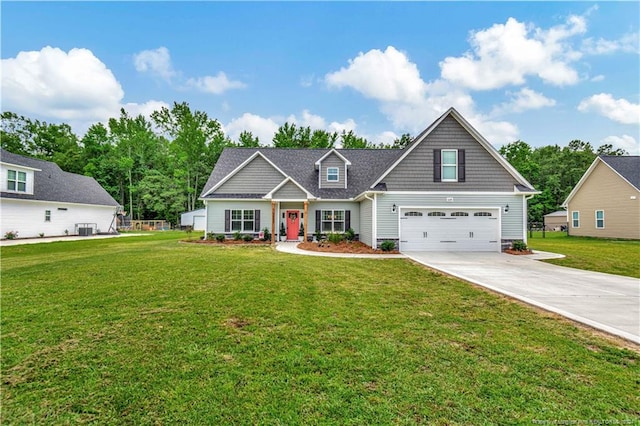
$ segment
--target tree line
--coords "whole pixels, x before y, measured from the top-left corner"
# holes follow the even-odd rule
[[[119,117],[109,119],[106,124],[94,123],[80,139],[67,124],[52,124],[7,112],[1,114],[0,141],[2,148],[14,153],[54,162],[64,170],[93,177],[121,204],[133,219],[164,219],[176,224],[182,212],[199,208],[201,204],[198,198],[223,149],[227,147],[252,147],[271,146],[281,148],[330,148],[338,146],[355,149],[376,148],[403,148],[411,143],[412,137],[406,133],[389,144],[373,143],[351,131],[334,132],[286,123],[278,128],[270,144],[264,144],[249,131],[243,131],[235,141],[225,135],[219,122],[201,111],[194,110],[185,102],[153,112],[149,119],[142,115],[131,116],[122,108]],[[502,147],[499,152],[542,193],[530,201],[530,220],[541,221],[544,214],[556,210],[598,154],[623,155],[624,151],[616,150],[610,145],[603,145],[596,150],[587,142],[571,141],[567,147],[549,146],[532,149],[526,142],[518,141]]]

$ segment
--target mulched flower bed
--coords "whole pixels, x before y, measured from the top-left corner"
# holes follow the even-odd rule
[[[297,246],[299,249],[311,251],[322,252],[341,253],[364,254],[399,254],[399,251],[390,251],[386,252],[379,249],[374,249],[363,243],[355,241],[351,242],[344,241],[340,243],[336,244],[327,241],[320,244],[313,242],[305,242],[301,243]]]
[[[504,250],[504,253],[515,255],[529,255],[533,254],[533,251],[531,250],[521,250],[521,251],[510,249],[506,249],[508,250]]]
[[[218,240],[183,240],[183,242],[211,245],[225,246],[226,245],[270,245],[270,241],[254,240],[250,241],[228,239],[221,242],[216,241]]]

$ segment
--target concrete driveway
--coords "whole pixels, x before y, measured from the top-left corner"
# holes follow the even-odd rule
[[[406,256],[429,267],[523,301],[640,344],[640,280],[633,278],[562,267],[538,261],[526,256],[519,256],[497,253],[465,253],[405,252]]]

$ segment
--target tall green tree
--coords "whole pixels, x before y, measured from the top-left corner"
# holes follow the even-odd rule
[[[357,149],[374,148],[375,146],[371,145],[366,138],[357,136],[353,130],[348,130],[350,131],[343,130],[340,135],[341,144],[343,148],[348,149]]]
[[[199,195],[223,148],[233,143],[224,136],[218,120],[210,119],[206,113],[201,111],[192,111],[187,102],[181,103],[174,103],[171,109],[164,107],[159,111],[153,112],[151,116],[154,122],[169,140],[169,146],[173,161],[176,166],[174,176],[182,181],[181,187],[185,190],[187,200],[186,209],[195,210]]]
[[[259,137],[254,137],[254,135],[249,131],[242,131],[239,136],[239,146],[242,147],[260,147]]]

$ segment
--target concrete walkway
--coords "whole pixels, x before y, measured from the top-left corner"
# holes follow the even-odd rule
[[[530,304],[559,314],[571,319],[640,344],[640,280],[634,278],[558,266],[534,260],[546,257],[544,253],[532,256],[517,256],[499,253],[459,253],[411,252],[404,255],[429,267],[520,300]]]

